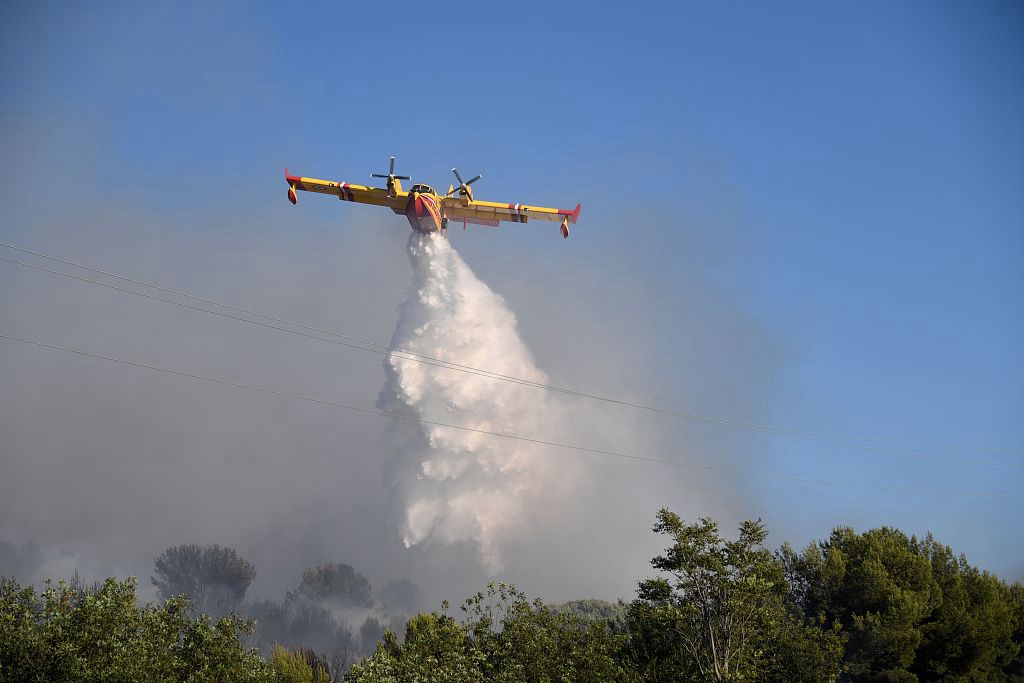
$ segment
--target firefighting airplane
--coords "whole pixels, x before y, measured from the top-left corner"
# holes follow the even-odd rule
[[[395,214],[405,214],[413,230],[425,233],[437,231],[445,233],[450,221],[473,224],[497,227],[500,221],[524,223],[533,220],[560,222],[562,236],[568,238],[569,224],[577,222],[581,209],[580,203],[573,210],[542,207],[523,204],[501,203],[476,200],[470,186],[483,176],[478,175],[464,182],[457,170],[452,168],[459,185],[450,185],[446,194],[441,196],[430,186],[418,183],[412,185],[408,191],[403,190],[401,181],[411,179],[394,173],[395,157],[390,157],[389,174],[371,174],[375,178],[386,178],[386,189],[291,175],[285,168],[285,177],[288,184],[288,197],[292,204],[297,204],[297,190],[336,195],[340,200],[389,207]]]

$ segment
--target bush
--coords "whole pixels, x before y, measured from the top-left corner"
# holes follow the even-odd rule
[[[39,597],[32,588],[21,588],[14,580],[0,583],[0,679],[14,681],[146,681],[211,680],[234,682],[271,683],[275,676],[257,651],[244,648],[239,637],[249,632],[251,624],[231,616],[212,623],[208,617],[190,618],[188,601],[182,597],[169,600],[162,606],[148,604],[138,608],[135,595],[136,580],[132,578],[121,582],[109,578],[97,592],[80,593],[62,582],[55,587],[50,582]]]

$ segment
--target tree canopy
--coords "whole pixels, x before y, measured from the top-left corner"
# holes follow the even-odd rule
[[[804,613],[821,615],[824,623],[848,633],[844,663],[854,681],[964,680],[983,681],[1005,680],[1022,644],[1016,632],[1022,618],[1019,584],[1014,589],[993,575],[979,570],[928,534],[923,541],[892,528],[873,529],[859,534],[848,528],[836,528],[827,540],[811,545],[800,555],[785,545],[778,555],[795,588],[792,599]]]
[[[786,544],[774,553],[767,546],[768,531],[760,520],[742,522],[734,536],[724,535],[709,517],[688,522],[666,508],[658,511],[654,531],[667,541],[665,550],[650,561],[656,575],[639,581],[636,598],[630,603],[581,600],[550,606],[506,584],[494,583],[467,599],[454,617],[444,602],[440,610],[401,618],[376,606],[368,579],[348,565],[331,563],[308,569],[283,601],[241,602],[256,570],[232,549],[218,546],[175,546],[157,558],[154,579],[164,603],[137,606],[134,580],[50,585],[39,594],[12,581],[0,581],[0,681],[326,681],[518,682],[579,681],[664,682],[709,681],[763,683],[814,681],[1013,681],[1024,683],[1024,588],[979,569],[928,534],[922,539],[885,527],[859,533],[843,526],[799,553]],[[419,600],[418,588],[408,580],[389,583],[379,596],[384,608],[407,607]],[[255,620],[246,622],[235,614],[215,620],[206,615],[235,610]],[[186,594],[197,598],[195,617]]]
[[[161,606],[136,604],[134,578],[119,582],[109,578],[97,592],[79,593],[63,583],[48,587],[38,597],[32,588],[22,588],[14,581],[0,582],[0,681],[102,681],[147,682],[208,681],[271,683],[275,677],[259,652],[244,648],[240,638],[249,632],[250,624],[232,616],[213,621],[208,616],[190,617],[187,599],[174,597]]]
[[[248,588],[257,573],[252,564],[240,557],[234,549],[217,545],[184,544],[168,548],[155,561],[155,576],[150,579],[164,600],[179,595],[188,595],[194,608],[198,613],[219,616],[227,614],[237,609],[244,599]]]
[[[665,575],[640,582],[637,600],[629,607],[628,624],[632,635],[631,657],[647,681],[688,680],[730,681],[739,680],[800,680],[817,681],[834,679],[840,670],[841,640],[837,632],[816,629],[786,609],[787,586],[782,566],[764,545],[768,533],[760,520],[741,523],[738,540],[728,541],[720,535],[717,523],[707,517],[688,525],[672,511],[661,509],[653,531],[669,536],[672,543],[663,554],[652,559],[652,566]],[[795,662],[799,662],[801,669],[788,669]]]
[[[339,605],[369,608],[373,606],[372,586],[367,578],[346,564],[329,563],[304,570],[301,578],[301,582],[296,592],[301,595],[317,601],[336,601]]]
[[[553,612],[539,600],[530,601],[514,587],[503,584],[490,584],[485,591],[472,596],[462,605],[463,621],[458,622],[443,611],[417,615],[408,622],[403,644],[389,631],[372,656],[353,667],[347,680],[361,683],[375,681],[488,681],[509,682],[576,681],[606,681],[625,680],[627,675],[616,659],[626,637],[614,634],[606,623],[586,623],[574,614]]]

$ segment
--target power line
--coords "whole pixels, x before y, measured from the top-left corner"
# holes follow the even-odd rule
[[[902,442],[868,437],[802,430],[665,408],[559,387],[469,366],[295,322],[153,284],[1,242],[0,246],[124,281],[264,319],[336,338],[330,339],[227,314],[88,279],[0,256],[0,260],[103,287],[231,319],[386,356],[392,354],[404,359],[475,375],[611,404],[713,424],[847,448],[924,459],[1024,468],[1021,464],[919,453],[898,448],[887,448],[869,444],[886,444],[900,446],[941,448],[990,453],[1015,453],[1013,449],[986,448],[965,445],[918,442]]]
[[[1017,497],[1012,493],[989,491],[925,489],[889,486],[839,480],[816,479],[768,473],[743,469],[716,466],[630,454],[476,428],[404,415],[383,410],[365,408],[338,402],[210,377],[88,352],[80,350],[12,336],[0,334],[1,339],[69,353],[91,358],[231,387],[348,410],[368,415],[375,415],[408,422],[436,426],[501,438],[580,452],[716,472],[803,483],[879,490],[893,492],[931,495],[977,497]]]
[[[112,277],[263,318],[337,337],[341,340],[326,338],[219,312],[73,275],[4,257],[0,260],[102,287],[230,319],[385,356],[394,355],[404,359],[484,377],[625,406],[764,433],[848,448],[901,456],[941,461],[991,465],[1015,468],[1024,468],[1021,464],[997,461],[934,455],[833,440],[840,436],[796,430],[790,430],[758,424],[659,408],[567,389],[501,374],[351,337],[282,319],[140,281],[43,254],[0,243],[0,245]],[[999,449],[977,449],[992,451]]]
[[[441,367],[539,388],[568,393],[576,393],[533,381],[484,370],[373,342],[283,319],[137,280],[39,253],[0,243],[0,245],[30,254],[147,287],[254,316],[327,335],[349,342],[341,345],[382,355],[399,354],[405,359],[420,362],[425,361]],[[332,341],[290,330],[189,305],[183,303],[123,288],[0,256],[0,260],[127,293],[232,319],[324,341]]]

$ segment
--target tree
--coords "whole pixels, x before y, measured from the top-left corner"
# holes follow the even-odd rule
[[[822,621],[808,623],[790,614],[779,615],[773,626],[769,640],[761,645],[755,680],[764,683],[789,683],[800,681],[811,683],[833,680],[838,675],[843,654],[843,643],[845,639],[838,626],[826,627]]]
[[[842,628],[849,635],[844,660],[851,677],[859,681],[1003,680],[1011,674],[1022,640],[1013,634],[1017,622],[1012,589],[996,577],[970,566],[966,559],[927,535],[923,541],[892,528],[875,529],[859,534],[848,528],[837,528],[825,542],[811,545],[800,555],[785,547],[779,552],[794,587],[793,601],[807,616],[822,615],[824,624]]]
[[[303,646],[299,648],[298,652],[305,660],[311,671],[313,683],[329,683],[331,680],[331,667],[325,658],[311,648]]]
[[[463,628],[452,618],[444,614],[417,614],[407,623],[404,642],[400,645],[391,631],[387,631],[372,656],[353,665],[345,680],[354,683],[403,683],[407,681],[422,683],[482,683],[485,679],[481,670],[481,654],[473,649]]]
[[[781,563],[763,546],[768,533],[760,520],[742,522],[737,541],[727,541],[720,536],[717,523],[707,517],[687,526],[677,514],[662,508],[653,530],[673,539],[665,554],[652,559],[652,566],[668,575],[640,582],[637,600],[630,607],[627,621],[631,632],[630,658],[647,680],[831,680],[838,674],[841,646],[837,632],[821,631],[786,610],[787,585]],[[785,671],[786,662],[799,661],[809,669]]]
[[[523,681],[532,682],[574,680],[597,681],[621,681],[627,676],[615,658],[625,643],[625,637],[612,632],[607,623],[600,620],[584,620],[576,614],[552,611],[538,599],[531,602],[512,585],[490,583],[485,592],[480,592],[464,602],[462,609],[467,616],[464,627],[475,649],[482,655],[483,670],[488,681],[518,682]]]
[[[221,616],[236,610],[244,599],[247,590],[257,573],[252,564],[240,557],[234,549],[215,545],[184,544],[168,548],[155,561],[155,576],[150,578],[163,600],[180,595],[188,595],[196,613]]]
[[[313,683],[313,672],[303,656],[295,651],[287,649],[279,645],[274,645],[269,662],[276,676],[279,683]]]
[[[1018,582],[1009,587],[1010,600],[1009,601],[1014,614],[1014,633],[1012,639],[1013,644],[1017,646],[1017,652],[1008,663],[1004,666],[1003,671],[1007,681],[1015,683],[1024,683],[1024,585]]]
[[[274,675],[257,651],[244,649],[240,638],[248,632],[250,624],[231,616],[212,622],[206,616],[190,619],[187,598],[172,598],[163,605],[136,606],[135,579],[120,582],[109,578],[97,592],[78,593],[65,584],[49,585],[38,597],[32,588],[21,589],[13,580],[0,583],[0,679],[14,681],[205,681],[273,683]]]
[[[362,683],[372,681],[450,681],[464,683],[481,681],[537,683],[551,681],[626,681],[626,673],[615,659],[625,640],[625,636],[613,634],[605,623],[586,623],[575,615],[554,613],[538,600],[531,602],[512,586],[491,583],[486,590],[468,599],[462,607],[466,619],[460,624],[446,614],[447,603],[440,613],[418,614],[407,622],[404,642],[400,644],[389,629],[371,657],[354,665],[346,680]]]
[[[340,671],[353,661],[358,653],[358,648],[347,625],[339,622],[325,607],[306,599],[294,596],[281,603],[263,600],[245,604],[245,615],[255,621],[254,642],[265,654],[271,654],[274,644],[294,649],[305,646],[331,657],[331,670]]]
[[[920,622],[931,612],[933,599],[930,563],[919,551],[916,540],[895,529],[881,528],[857,535],[849,527],[835,530],[825,548],[825,582],[828,598],[825,612],[849,633],[846,661],[852,677],[868,680],[914,680],[904,675],[914,660],[917,648],[921,641]]]
[[[338,605],[368,608],[373,606],[372,587],[367,578],[346,564],[329,563],[303,571],[301,582],[296,593],[309,599],[320,602],[332,602]]]
[[[956,556],[949,547],[939,544],[929,533],[919,547],[922,554],[930,560],[933,609],[920,625],[922,639],[910,669],[922,680],[944,680],[955,679],[981,681],[1002,679],[1002,671],[1016,655],[1021,643],[1012,642],[1015,619],[1012,597],[1009,587],[995,576],[972,567],[963,555]]]
[[[277,645],[273,648],[269,664],[277,678],[278,683],[330,683],[330,670],[326,663],[309,648],[289,649]]]
[[[627,607],[621,600],[616,603],[598,599],[581,599],[550,606],[551,611],[562,614],[571,614],[577,616],[584,622],[603,622],[614,625],[619,625],[626,619]]]
[[[666,599],[650,600],[637,599],[629,605],[626,620],[629,636],[625,657],[629,669],[635,672],[641,680],[653,683],[669,683],[679,681],[689,681],[708,680],[701,676],[692,655],[682,644],[680,635],[685,627],[683,613]]]

